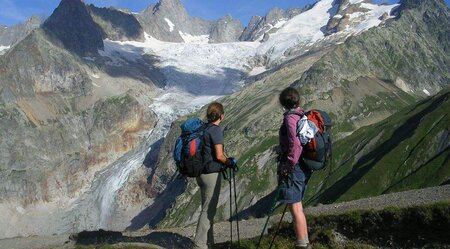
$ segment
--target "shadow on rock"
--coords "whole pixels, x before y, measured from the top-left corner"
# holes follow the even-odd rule
[[[170,208],[174,202],[177,196],[178,196],[185,191],[187,184],[185,179],[179,178],[176,174],[171,177],[168,183],[166,189],[160,194],[156,197],[152,205],[148,207],[131,220],[131,225],[126,229],[128,230],[135,231],[140,229],[147,225],[151,228],[155,228],[158,223],[164,218],[166,214],[166,210]]]
[[[120,232],[107,231],[101,230],[96,231],[84,231],[77,234],[71,236],[71,240],[75,241],[77,245],[89,245],[106,244],[129,243],[145,243],[158,246],[169,249],[176,248],[183,249],[192,248],[192,242],[189,238],[182,236],[178,234],[167,232],[153,232],[147,235],[143,236],[125,236]]]

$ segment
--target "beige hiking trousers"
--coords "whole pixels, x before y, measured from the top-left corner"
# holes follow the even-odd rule
[[[208,174],[203,174],[196,178],[198,186],[200,187],[202,203],[201,210],[197,226],[194,240],[195,248],[206,249],[214,244],[214,236],[213,232],[214,218],[219,198],[221,185],[221,178],[220,173],[212,173]]]

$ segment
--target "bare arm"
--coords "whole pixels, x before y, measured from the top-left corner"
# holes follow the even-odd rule
[[[223,144],[216,144],[214,145],[215,151],[215,156],[216,158],[219,162],[228,166],[231,164],[230,160],[224,155],[224,151]]]

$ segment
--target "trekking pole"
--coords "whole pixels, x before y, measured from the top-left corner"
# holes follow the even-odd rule
[[[275,196],[273,204],[269,212],[269,214],[266,221],[262,231],[256,248],[259,249],[262,239],[263,236],[268,224],[270,218],[272,214],[276,208],[276,206],[280,190],[280,189],[278,186],[275,193]]]
[[[237,198],[236,189],[235,172],[238,170],[237,165],[235,169],[234,168],[232,174],[234,190],[234,194],[235,208],[235,212],[237,228],[238,248],[240,248],[240,237],[239,222],[238,211]]]
[[[275,240],[276,236],[277,236],[279,231],[281,227],[281,224],[287,209],[288,205],[286,204],[281,217],[280,221],[273,237],[271,243],[269,247],[269,249],[271,249]]]
[[[232,192],[231,179],[232,175],[231,174],[233,173],[231,168],[229,168],[229,178],[228,178],[230,194],[230,226],[230,247],[228,248],[232,248],[233,237],[232,234]]]

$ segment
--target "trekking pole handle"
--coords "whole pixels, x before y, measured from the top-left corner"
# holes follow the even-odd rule
[[[230,160],[230,165],[228,166],[232,169],[233,169],[234,172],[237,172],[238,170],[238,164],[237,160],[233,157],[229,157],[228,159]]]

